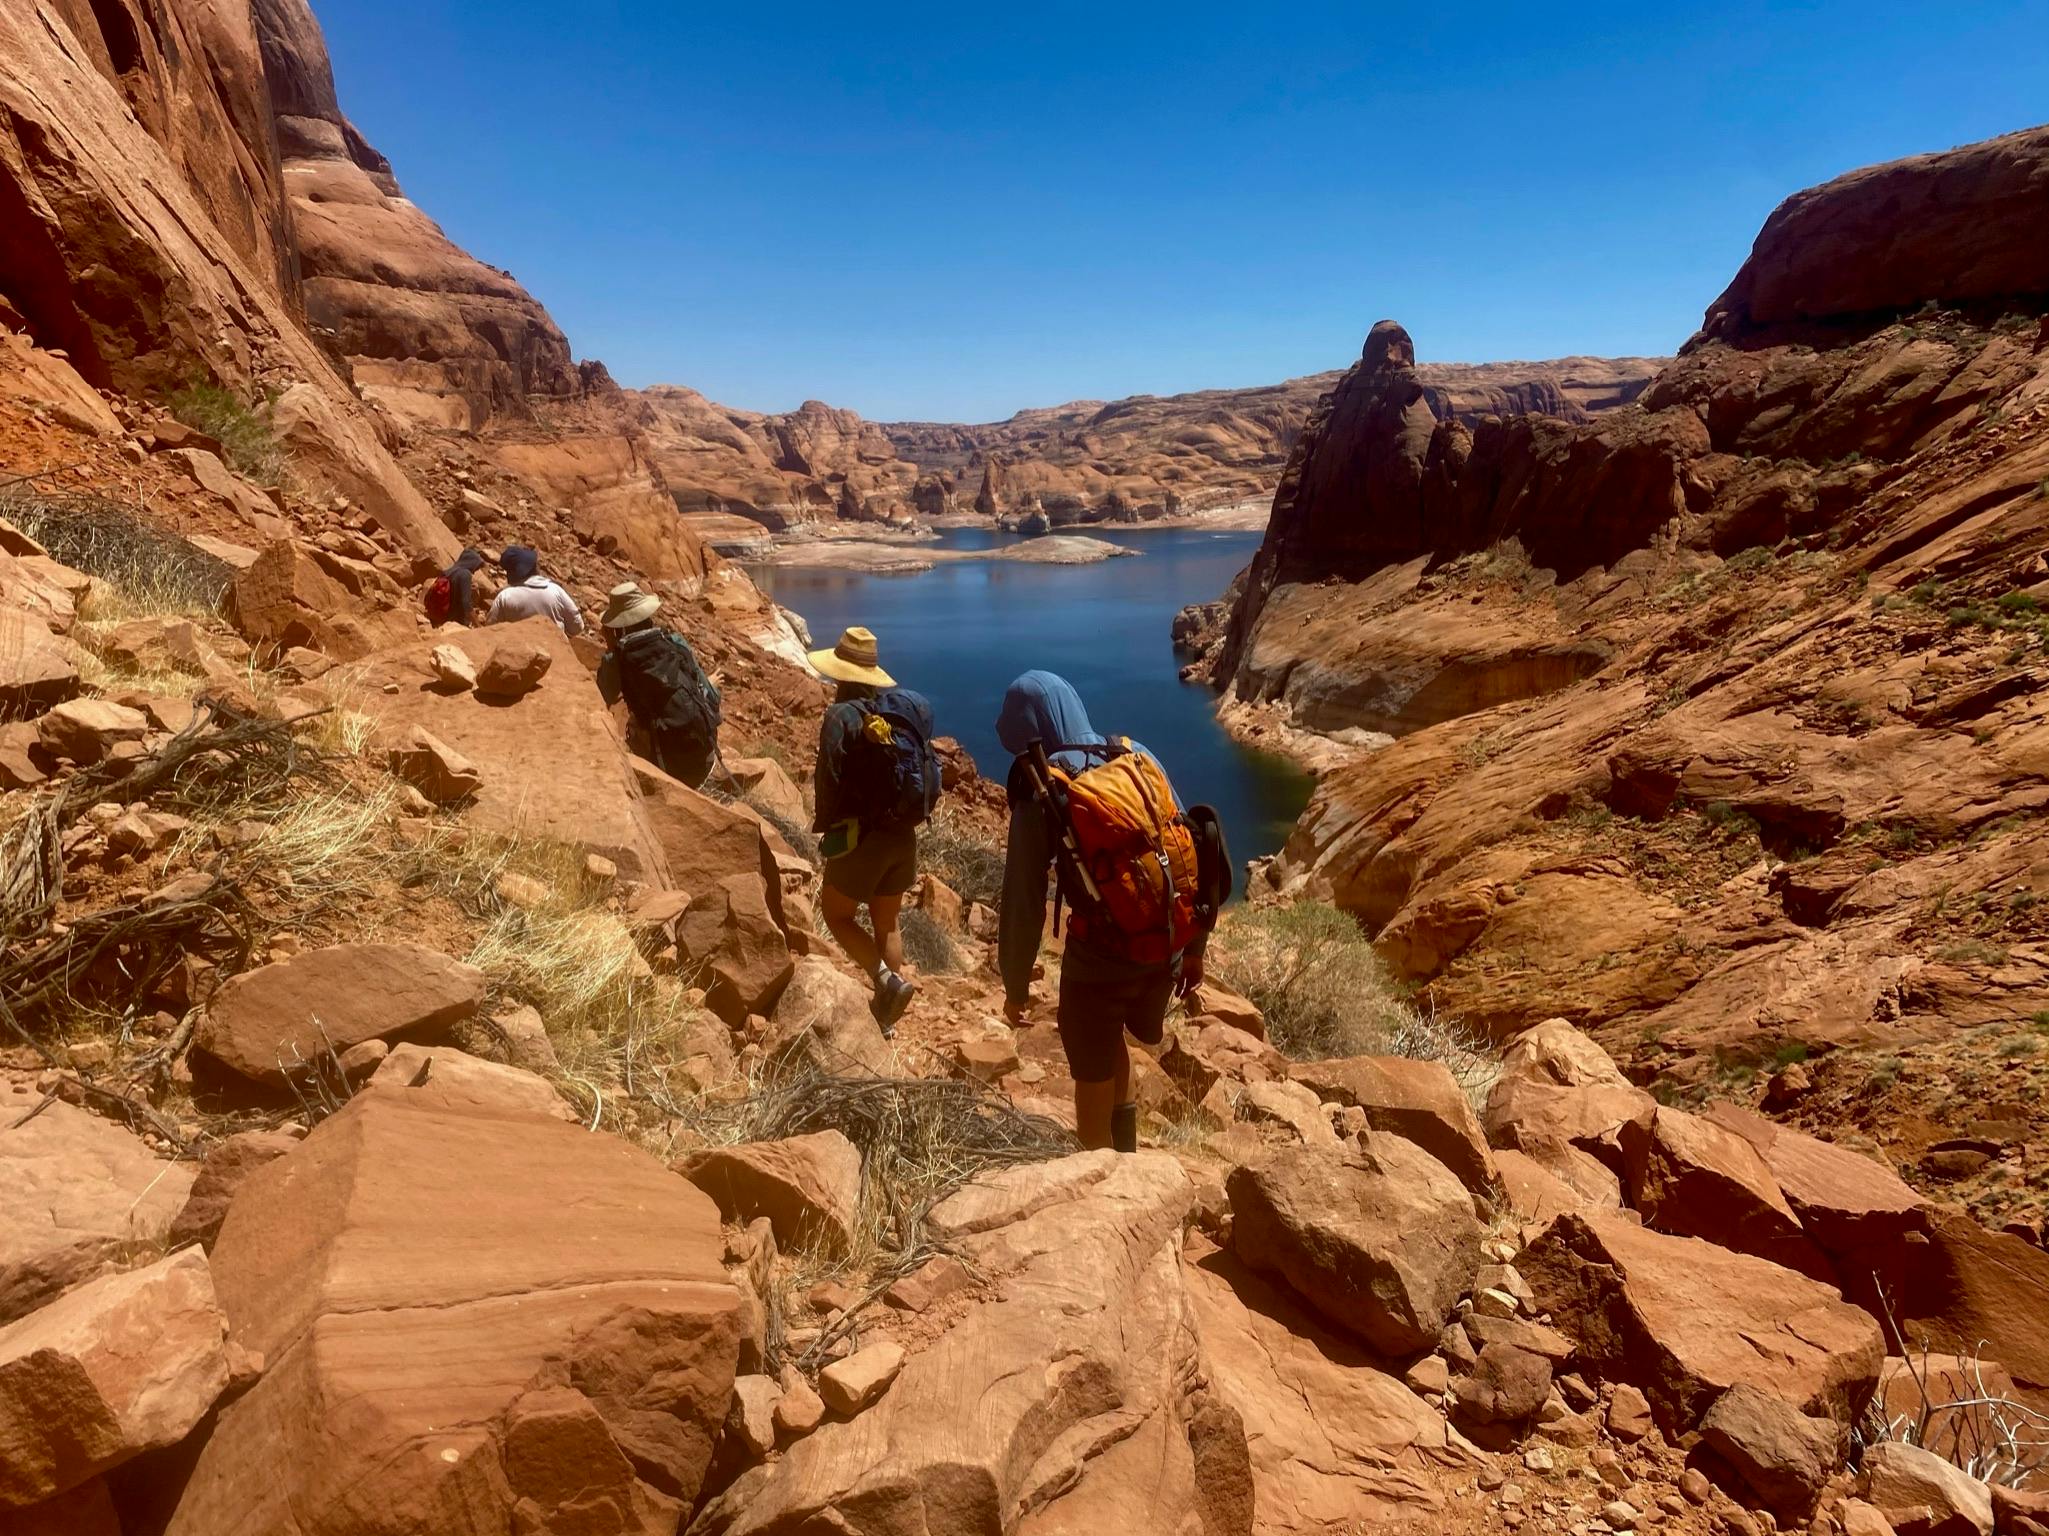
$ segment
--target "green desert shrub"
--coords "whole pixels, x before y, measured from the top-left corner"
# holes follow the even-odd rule
[[[1482,1096],[1499,1071],[1492,1043],[1463,1025],[1419,1009],[1400,993],[1364,933],[1349,915],[1324,902],[1298,902],[1285,906],[1231,908],[1211,939],[1208,955],[1210,973],[1260,1008],[1273,1046],[1297,1061],[1379,1053],[1443,1061],[1471,1095]]]
[[[220,441],[227,460],[242,474],[260,485],[277,486],[284,471],[284,454],[270,419],[268,406],[252,407],[231,391],[213,382],[196,380],[173,394],[167,404],[177,420]]]

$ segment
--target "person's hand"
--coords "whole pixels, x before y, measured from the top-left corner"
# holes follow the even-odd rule
[[[1003,1011],[1006,1023],[1014,1028],[1027,1027],[1031,1022],[1031,1003],[1028,999],[1020,1003],[1014,1003],[1006,1000]]]
[[[1205,966],[1204,957],[1198,953],[1192,953],[1184,956],[1178,989],[1178,994],[1184,997],[1202,985],[1205,975]]]

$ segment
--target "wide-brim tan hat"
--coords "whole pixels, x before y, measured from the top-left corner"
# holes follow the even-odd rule
[[[610,593],[600,621],[603,626],[611,628],[626,628],[650,619],[659,611],[662,602],[658,596],[641,591],[636,584],[629,582],[615,587]]]
[[[895,679],[879,666],[879,652],[876,637],[865,627],[846,628],[835,647],[809,652],[808,659],[813,668],[826,677],[839,681],[882,687],[894,686]]]

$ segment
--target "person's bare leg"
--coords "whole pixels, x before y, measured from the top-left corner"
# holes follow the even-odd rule
[[[892,895],[876,895],[869,904],[869,915],[875,931],[875,937],[883,961],[891,970],[902,973],[905,963],[900,917],[905,895],[900,893]]]
[[[877,976],[881,953],[875,941],[858,921],[860,903],[828,883],[821,888],[821,912],[829,931],[849,957],[871,980]]]
[[[1093,1083],[1076,1081],[1074,1092],[1078,1137],[1084,1147],[1091,1150],[1108,1149],[1112,1146],[1111,1129],[1112,1110],[1117,1099],[1117,1085],[1114,1079]]]

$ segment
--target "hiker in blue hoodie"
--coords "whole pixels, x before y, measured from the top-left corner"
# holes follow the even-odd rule
[[[1010,816],[999,940],[999,966],[1005,990],[1005,1017],[1014,1027],[1031,1023],[1031,982],[1046,924],[1049,874],[1058,870],[1063,898],[1072,912],[1080,905],[1058,843],[1064,828],[1037,791],[1032,748],[1042,746],[1049,766],[1076,776],[1126,751],[1158,763],[1144,746],[1124,739],[1113,744],[1094,729],[1074,688],[1055,673],[1030,670],[1008,686],[997,723],[999,742],[1015,759],[1007,784]],[[1161,1042],[1166,1014],[1176,994],[1201,983],[1205,935],[1163,958],[1130,958],[1115,951],[1119,937],[1101,922],[1087,934],[1070,932],[1061,967],[1056,1020],[1075,1089],[1077,1131],[1085,1147],[1136,1151],[1137,1119],[1126,1034],[1149,1046]]]

